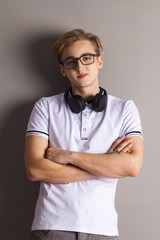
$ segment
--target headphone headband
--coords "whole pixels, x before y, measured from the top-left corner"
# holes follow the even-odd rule
[[[70,108],[73,113],[79,113],[84,110],[86,106],[86,102],[84,98],[79,95],[74,95],[72,91],[72,88],[69,88],[65,93],[64,97],[66,102],[67,103],[68,103]],[[106,105],[107,99],[107,94],[106,90],[100,87],[100,92],[96,94],[92,100],[88,102],[92,104],[92,109],[97,112],[99,112],[103,111]]]

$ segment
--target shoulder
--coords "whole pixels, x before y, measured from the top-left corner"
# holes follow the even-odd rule
[[[64,93],[61,93],[59,94],[46,97],[41,97],[38,101],[37,99],[36,104],[49,104],[53,102],[56,103],[57,101],[57,103],[61,102],[64,98]]]
[[[116,97],[110,95],[109,97],[108,95],[108,109],[109,113],[116,122],[121,123],[121,134],[119,135],[124,135],[128,136],[135,135],[137,136],[138,135],[142,136],[142,129],[140,117],[138,109],[133,100],[128,100],[120,99]]]
[[[135,104],[133,100],[131,100],[121,99],[115,96],[109,95],[108,96],[108,107],[112,107],[113,109],[113,107],[118,108],[125,109],[129,107],[135,107]]]
[[[117,105],[121,106],[120,105],[122,106],[126,104],[125,103],[127,102],[127,100],[118,98],[118,97],[112,95],[108,95],[108,104],[111,105],[115,106]]]
[[[139,113],[137,107],[134,102],[135,101],[131,100],[121,99],[111,95],[108,95],[108,97],[107,110],[108,110],[110,114],[114,115],[114,114],[116,115],[123,116],[123,117],[129,114],[136,114],[138,116]]]
[[[126,105],[130,104],[130,103],[134,101],[131,100],[121,99],[115,96],[109,95],[108,94],[108,99],[107,106],[108,108],[116,111],[121,111],[125,109]]]
[[[63,103],[64,105],[64,93],[61,93],[59,94],[47,97],[42,97],[38,100],[36,101],[35,106],[37,106],[43,109],[44,107],[44,109],[48,109],[54,106],[54,108],[61,106],[62,106]]]
[[[41,113],[41,115],[48,116],[48,115],[51,111],[51,113],[55,112],[53,113],[57,113],[64,107],[65,107],[64,93],[61,93],[59,94],[47,97],[42,97],[36,101],[33,108],[32,113]]]

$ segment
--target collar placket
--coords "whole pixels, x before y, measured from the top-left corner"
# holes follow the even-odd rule
[[[81,139],[84,140],[88,140],[89,136],[89,120],[90,112],[87,112],[83,111],[82,114],[82,118],[81,133]]]

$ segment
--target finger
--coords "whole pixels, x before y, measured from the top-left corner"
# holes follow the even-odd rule
[[[133,142],[131,142],[129,143],[120,150],[117,150],[124,153],[130,153],[131,149],[133,146]]]
[[[113,152],[120,144],[120,143],[124,141],[125,137],[125,135],[123,135],[123,136],[119,138],[113,143],[108,152]]]
[[[132,151],[130,150],[129,150],[125,153],[130,153]]]
[[[122,141],[121,142],[118,146],[117,148],[120,147],[124,147],[128,145],[129,143],[133,142],[133,139],[131,138],[126,138]]]
[[[133,140],[131,138],[127,138],[121,142],[116,148],[115,150],[121,151],[126,147],[128,146],[126,145],[130,145],[128,144],[133,143]]]
[[[49,159],[50,159],[50,153],[48,151],[46,154],[46,158]]]
[[[46,154],[47,159],[50,159],[52,154],[52,148],[48,148]]]

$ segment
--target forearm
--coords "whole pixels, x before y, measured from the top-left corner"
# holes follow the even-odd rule
[[[36,136],[30,136],[26,138],[25,149],[25,161],[26,173],[29,180],[34,181],[41,181],[55,183],[66,183],[84,180],[90,179],[96,177],[95,175],[79,168],[75,166],[63,166],[50,160],[45,157],[46,153],[46,151],[48,148],[48,140],[42,137]]]
[[[45,158],[41,158],[43,159],[39,159],[39,161],[34,164],[33,164],[27,168],[27,174],[28,178],[32,181],[40,181],[54,183],[61,184],[68,183],[85,180],[94,178],[97,177],[93,174],[85,170],[79,168],[75,166],[69,165],[71,166],[64,166],[53,162]]]
[[[70,158],[69,162],[76,166],[77,166],[90,172],[96,175],[109,178],[119,178],[129,176],[136,175],[136,165],[135,165],[133,160],[131,154],[124,153],[116,154],[118,153],[110,154],[99,154],[81,153],[73,152]]]
[[[72,154],[70,154],[70,157],[68,162],[83,169],[92,173],[99,176],[111,178],[119,178],[129,176],[133,176],[133,177],[137,176],[141,168],[143,159],[143,141],[141,137],[132,137],[133,142],[133,146],[129,153],[125,152],[127,153],[122,152],[118,153],[116,152],[112,154],[96,154],[72,152]]]
[[[47,158],[55,162],[63,164],[69,163],[84,170],[93,174],[97,176],[112,178],[119,178],[129,176],[136,176],[139,172],[142,164],[143,156],[143,141],[141,137],[133,137],[124,141],[120,138],[121,145],[117,145],[117,141],[113,145],[107,154],[96,154],[81,152],[76,152],[64,150],[54,147],[49,148],[47,152]],[[132,143],[133,147],[130,149],[130,139],[132,139]],[[117,147],[120,152],[116,153]]]

